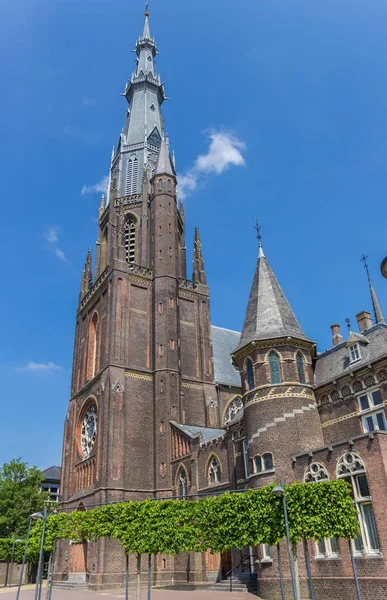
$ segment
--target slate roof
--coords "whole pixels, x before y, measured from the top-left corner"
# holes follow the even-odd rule
[[[169,151],[164,137],[161,142],[161,145],[159,153],[158,160],[156,168],[154,175],[163,174],[174,176],[174,171],[171,160],[169,155]]]
[[[348,349],[346,345],[346,341],[318,355],[315,368],[315,385],[318,387],[332,380],[340,377],[347,373],[353,372],[382,357],[387,355],[387,325],[383,323],[378,323],[371,328],[362,332],[362,336],[366,337],[369,343],[365,344],[360,343],[361,360],[351,365],[349,361]]]
[[[193,438],[200,436],[200,441],[201,443],[221,437],[225,435],[225,430],[216,428],[209,428],[196,426],[184,425],[171,421],[172,424],[179,429],[184,433],[190,437]]]
[[[240,332],[234,331],[211,325],[212,344],[213,348],[214,374],[214,378],[216,383],[241,387],[241,381],[239,371],[235,368],[231,362],[231,355],[237,347],[240,339]]]
[[[304,339],[308,339],[304,333],[270,265],[261,248],[260,249],[248,303],[240,342],[238,348],[242,348],[254,340],[270,339],[288,336]]]
[[[47,480],[60,481],[61,477],[61,467],[59,466],[52,466],[42,471],[43,474],[46,481]]]

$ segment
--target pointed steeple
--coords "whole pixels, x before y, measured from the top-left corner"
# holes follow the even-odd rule
[[[259,235],[259,253],[244,322],[242,333],[238,349],[242,348],[251,342],[266,339],[272,339],[289,336],[301,339],[308,339],[301,327],[264,253]]]
[[[89,247],[85,262],[84,268],[81,279],[80,296],[81,300],[85,294],[90,290],[93,284],[92,271],[92,254],[91,247]]]
[[[165,138],[162,138],[161,145],[159,153],[158,160],[156,168],[154,175],[169,175],[175,177],[174,171],[170,157],[169,152]]]
[[[193,267],[193,271],[192,280],[196,282],[201,284],[206,285],[206,276],[204,268],[204,263],[202,249],[202,245],[199,231],[199,227],[195,227],[194,242]]]
[[[147,1],[144,16],[145,16],[145,20],[142,37],[143,40],[147,40],[151,39],[149,21],[149,4]]]
[[[106,195],[102,194],[100,203],[99,212],[99,217],[101,217],[105,209],[105,196]]]
[[[384,323],[386,322],[380,303],[373,285],[372,279],[371,278],[367,261],[368,256],[363,254],[361,261],[364,262],[364,267],[366,271],[369,285],[370,292],[373,308],[375,323]]]

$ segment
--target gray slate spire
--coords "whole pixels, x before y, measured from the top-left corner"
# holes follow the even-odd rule
[[[157,165],[155,171],[154,175],[169,175],[175,177],[174,170],[171,161],[167,144],[164,137],[161,142],[160,152],[159,153]]]
[[[159,76],[156,72],[155,59],[157,52],[157,44],[150,34],[149,13],[146,8],[143,32],[135,44],[136,62],[135,69],[127,83],[123,94],[126,98],[128,104],[125,123],[120,135],[116,152],[111,167],[111,177],[117,197],[134,196],[141,193],[144,171],[149,179],[156,166],[163,134],[163,120],[161,112],[161,105],[166,98],[163,84]]]
[[[241,337],[238,350],[253,341],[291,336],[297,338],[308,339],[297,320],[290,305],[263,252],[262,246],[259,245],[259,254],[247,308]]]
[[[361,260],[364,264],[364,268],[365,268],[368,280],[373,308],[374,313],[375,323],[385,323],[386,321],[380,304],[375,290],[373,284],[370,274],[368,265],[367,261],[368,255],[367,257],[364,253]]]

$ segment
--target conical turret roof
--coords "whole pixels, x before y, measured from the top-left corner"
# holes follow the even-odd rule
[[[164,137],[161,142],[161,146],[160,149],[156,169],[154,175],[168,175],[175,176],[173,167],[171,161],[167,144]]]
[[[241,337],[238,350],[253,341],[291,336],[297,338],[308,339],[301,327],[261,247],[259,247],[259,254],[248,303]]]

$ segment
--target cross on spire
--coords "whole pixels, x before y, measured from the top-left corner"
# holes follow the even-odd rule
[[[146,17],[149,16],[149,2],[150,1],[146,0],[145,7],[145,15]]]
[[[256,236],[258,241],[258,247],[261,248],[262,246],[261,241],[262,237],[260,232],[261,228],[260,224],[259,226],[259,221],[257,217],[255,217],[255,223],[256,221],[254,228],[256,230],[257,234]]]
[[[368,259],[368,255],[365,255],[364,252],[360,260],[364,263],[364,267],[366,271],[369,282],[370,280],[370,276],[367,259]]]

